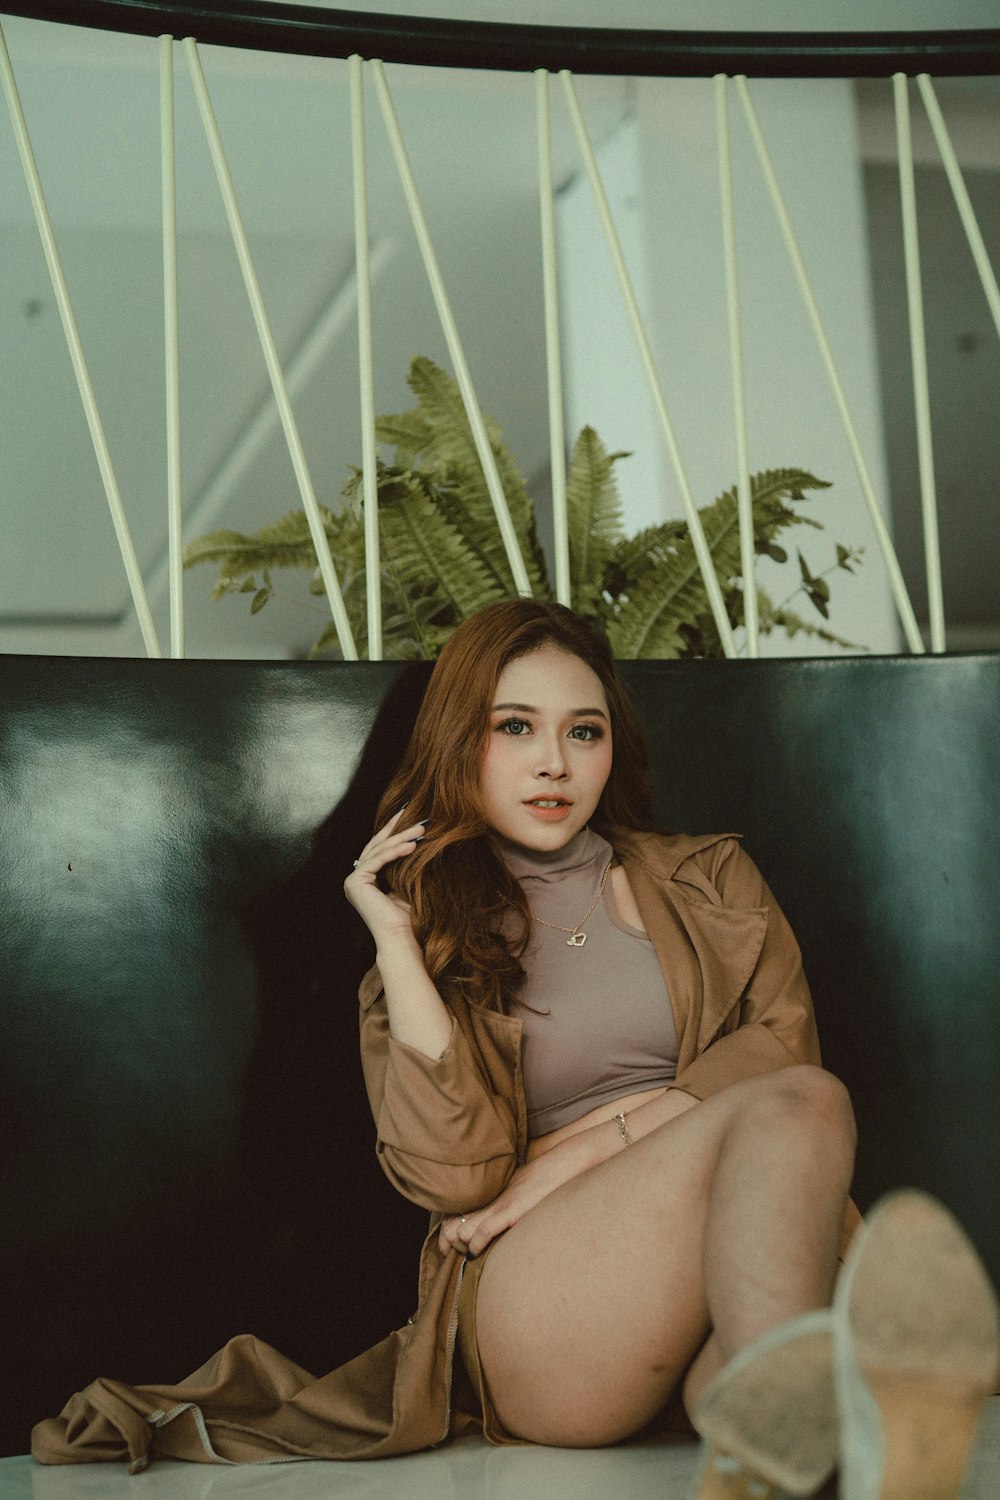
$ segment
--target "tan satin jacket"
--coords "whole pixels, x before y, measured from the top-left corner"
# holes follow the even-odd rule
[[[377,1130],[377,1154],[388,1177],[404,1195],[432,1211],[431,1227],[421,1255],[418,1307],[406,1365],[395,1372],[397,1432],[385,1436],[392,1443],[412,1419],[428,1442],[440,1441],[449,1431],[451,1375],[461,1263],[455,1255],[440,1256],[436,1232],[441,1216],[470,1211],[495,1199],[527,1152],[527,1114],[520,1070],[521,1021],[448,997],[454,1018],[451,1045],[437,1061],[391,1038],[380,978],[373,968],[360,991],[362,1062]],[[617,851],[663,970],[676,1019],[679,1053],[675,1086],[701,1100],[740,1080],[794,1063],[820,1063],[820,1052],[810,996],[795,937],[762,876],[733,835],[675,836],[636,834]],[[861,1218],[852,1202],[846,1211],[841,1256]]]
[[[232,1340],[202,1368],[177,1386],[127,1386],[103,1379],[72,1398],[60,1417],[36,1426],[31,1451],[43,1463],[129,1457],[134,1472],[153,1454],[207,1461],[288,1461],[291,1457],[361,1459],[419,1451],[467,1428],[467,1421],[452,1409],[452,1374],[463,1259],[438,1251],[437,1227],[442,1216],[481,1207],[499,1194],[528,1151],[527,1114],[520,1065],[521,1022],[447,995],[454,1023],[449,1047],[435,1060],[391,1038],[381,980],[373,967],[360,988],[361,1055],[382,1168],[402,1194],[431,1211],[430,1229],[420,1256],[417,1309],[409,1323],[351,1362],[317,1380],[250,1334]],[[675,1085],[701,1100],[742,1079],[797,1063],[820,1063],[820,1054],[811,1002],[797,942],[760,873],[732,835],[635,835],[616,849],[664,972],[680,1041]],[[847,1205],[841,1256],[861,1217]]]

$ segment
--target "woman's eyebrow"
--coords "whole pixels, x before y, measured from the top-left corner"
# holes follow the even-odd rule
[[[491,711],[514,710],[529,713],[539,714],[540,710],[533,706],[523,703],[501,703],[493,705]],[[566,717],[595,716],[607,720],[607,716],[601,709],[593,707],[570,710]]]

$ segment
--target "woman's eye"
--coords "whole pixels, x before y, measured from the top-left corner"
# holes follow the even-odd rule
[[[516,737],[519,737],[531,727],[525,721],[515,718],[511,718],[504,721],[497,726],[498,729]]]
[[[602,738],[602,731],[597,725],[590,725],[582,724],[574,726],[570,732],[571,736],[587,740],[595,740]]]

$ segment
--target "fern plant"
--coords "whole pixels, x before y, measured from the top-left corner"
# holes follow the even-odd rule
[[[461,397],[456,382],[428,359],[417,356],[407,377],[418,403],[413,410],[376,419],[376,437],[392,460],[377,460],[377,489],[383,608],[383,654],[396,659],[434,658],[458,623],[488,604],[517,593]],[[575,443],[566,481],[573,607],[605,635],[617,657],[716,657],[723,653],[686,520],[669,521],[626,536],[614,470],[625,452],[606,452],[593,428],[584,427]],[[185,550],[185,568],[213,562],[221,569],[212,594],[252,593],[251,613],[258,613],[274,595],[272,569],[307,569],[311,594],[325,593],[305,513],[299,510],[249,536],[221,530],[192,541]],[[356,469],[342,493],[348,504],[337,513],[321,506],[324,526],[360,656],[367,655],[362,474]],[[775,539],[790,526],[823,526],[794,508],[812,491],[829,486],[804,470],[792,468],[759,473],[751,478],[755,551],[783,563],[789,557]],[[486,427],[534,595],[553,598],[531,497],[496,423],[486,418]],[[801,591],[823,618],[828,618],[829,574],[839,567],[852,572],[861,551],[837,545],[835,563],[817,576],[798,552],[800,578],[789,597],[777,605],[758,587],[760,630],[807,634],[857,650],[851,643],[788,609],[789,600]],[[744,624],[736,488],[699,511],[732,627]],[[332,620],[310,648],[309,658],[341,654]]]

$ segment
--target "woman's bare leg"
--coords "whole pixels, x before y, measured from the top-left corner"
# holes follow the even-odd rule
[[[545,1444],[584,1446],[610,1443],[635,1432],[656,1414],[688,1370],[684,1393],[689,1411],[713,1372],[761,1333],[795,1314],[830,1303],[844,1208],[853,1166],[854,1132],[850,1103],[842,1084],[819,1068],[795,1066],[735,1085],[651,1133],[640,1142],[552,1193],[501,1238],[484,1269],[478,1292],[477,1331],[483,1372],[499,1418],[514,1434]]]

